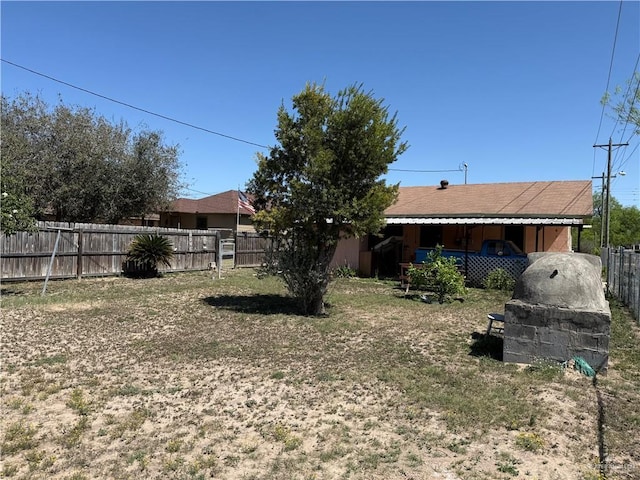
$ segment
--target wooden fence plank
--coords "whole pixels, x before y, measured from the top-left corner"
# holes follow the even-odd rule
[[[271,240],[255,233],[244,232],[236,236],[236,266],[243,267],[253,267],[260,266],[264,263],[265,251]]]
[[[141,233],[156,233],[167,237],[174,245],[174,259],[170,268],[160,268],[165,272],[209,269],[210,263],[215,262],[220,232],[215,230],[183,230],[171,228],[145,227],[76,223],[39,222],[37,232],[18,232],[9,236],[2,235],[0,239],[0,277],[2,281],[35,280],[45,278],[58,231],[61,230],[61,237],[53,264],[50,278],[80,278],[84,276],[97,276],[120,275],[127,251],[135,236]]]

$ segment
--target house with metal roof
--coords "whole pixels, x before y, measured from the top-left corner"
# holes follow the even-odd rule
[[[568,252],[572,250],[572,226],[579,235],[586,222],[593,214],[592,181],[549,181],[452,185],[443,180],[438,186],[400,187],[397,201],[384,212],[387,224],[381,236],[370,236],[366,242],[361,242],[357,268],[365,274],[396,272],[399,263],[414,262],[417,248],[442,245],[446,248],[473,251],[479,251],[484,240],[492,239],[513,241],[524,253],[539,252]]]

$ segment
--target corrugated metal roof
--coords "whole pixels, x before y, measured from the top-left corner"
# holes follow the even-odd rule
[[[508,217],[510,218],[498,217],[416,217],[386,217],[386,223],[392,225],[559,225],[563,226],[582,225],[584,220],[580,218],[534,218],[530,217],[526,218]]]

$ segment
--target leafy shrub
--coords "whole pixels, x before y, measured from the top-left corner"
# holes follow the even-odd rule
[[[168,267],[172,266],[170,262],[173,257],[173,248],[172,244],[168,239],[157,234],[139,234],[134,239],[131,244],[127,253],[127,264],[133,264],[136,268],[126,268],[127,273],[143,276],[158,276],[158,265],[162,264]]]
[[[483,286],[487,289],[499,290],[504,291],[513,291],[515,286],[515,280],[507,271],[502,268],[497,268],[489,273],[483,281]]]
[[[446,301],[449,302],[456,296],[461,296],[466,294],[465,281],[464,277],[458,270],[456,258],[442,256],[442,246],[437,246],[435,250],[429,252],[425,261],[419,266],[411,265],[407,272],[409,278],[410,284],[416,288],[435,292],[438,296],[438,300],[441,304]]]
[[[341,265],[334,269],[334,275],[339,278],[351,278],[356,277],[357,273],[354,269],[347,265]]]

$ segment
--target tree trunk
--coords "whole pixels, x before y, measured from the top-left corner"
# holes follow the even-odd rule
[[[325,295],[320,294],[313,296],[309,301],[307,309],[307,314],[315,316],[321,315],[325,314],[325,307],[323,297]]]
[[[317,287],[308,300],[308,314],[315,315],[321,315],[325,314],[324,296],[328,287],[329,279],[329,266],[335,252],[335,246],[333,246],[323,243],[318,246],[318,254],[316,266],[318,277],[322,279],[321,283],[318,284]]]

